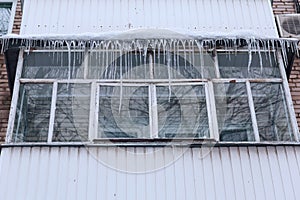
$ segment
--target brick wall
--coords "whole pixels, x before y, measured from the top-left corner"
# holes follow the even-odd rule
[[[9,113],[11,100],[10,91],[8,85],[7,75],[5,63],[4,56],[3,54],[0,54],[0,143],[4,141],[7,128],[8,120]],[[21,6],[20,0],[18,0],[18,1],[15,18],[14,20],[13,31],[11,32],[18,34],[20,29],[21,23],[21,19],[22,15]]]

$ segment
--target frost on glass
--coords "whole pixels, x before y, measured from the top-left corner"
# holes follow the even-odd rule
[[[261,142],[262,141],[291,141],[293,140],[291,127],[290,123],[290,119],[288,114],[287,107],[284,96],[282,85],[278,83],[252,83],[251,86],[254,103],[259,132]]]
[[[156,88],[158,120],[159,137],[166,138],[174,137],[187,138],[208,138],[209,136],[208,118],[207,109],[204,86],[202,85],[187,85],[185,86],[174,86],[170,87],[166,86],[157,86]]]
[[[20,86],[18,102],[17,107],[17,112],[15,117],[15,121],[12,140],[14,142],[46,142],[47,140],[49,124],[51,103],[52,95],[52,85],[48,84],[26,84]]]
[[[218,61],[220,73],[221,78],[281,78],[279,67],[277,62],[275,53],[271,52],[242,52],[232,53],[218,52]]]
[[[7,33],[10,20],[11,12],[12,3],[0,3],[0,35],[8,34]]]
[[[54,124],[53,141],[58,142],[74,142],[87,141],[88,139],[89,114],[90,110],[90,84],[58,84],[57,98],[56,102],[55,119]]]
[[[32,78],[39,79],[43,78],[48,79],[68,79],[83,78],[84,74],[84,52],[33,52],[29,53],[24,53],[24,63],[22,75],[22,78]]]
[[[133,51],[135,52],[126,53],[121,55],[119,51],[108,51],[106,52],[102,51],[90,52],[89,59],[89,69],[88,78],[99,79],[171,79],[210,78],[215,77],[215,71],[214,62],[212,57],[209,53],[190,52],[186,53],[180,52],[168,52],[148,51],[145,55],[145,52]]]
[[[149,92],[147,86],[121,86],[123,87],[115,86],[100,86],[99,102],[99,106],[98,137],[107,138],[150,138],[149,103]]]
[[[254,137],[251,118],[250,111],[246,89],[245,83],[222,83],[220,84],[215,84],[214,87],[216,105],[218,125],[220,138],[221,141],[253,141]]]

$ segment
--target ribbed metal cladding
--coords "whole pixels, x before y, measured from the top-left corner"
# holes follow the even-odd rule
[[[133,29],[168,29],[208,34],[212,33],[218,35],[235,32],[246,31],[265,37],[278,37],[274,18],[269,0],[169,0],[91,0],[87,1],[83,0],[70,0],[66,1],[56,0],[24,0],[23,16],[21,30],[21,34],[67,34],[94,33],[114,31],[123,31]]]
[[[297,199],[300,195],[300,147],[269,147],[230,147],[196,148],[172,147],[159,148],[151,147],[87,147],[17,147],[3,148],[1,153],[0,184],[1,199],[7,199],[11,200],[18,199],[27,200],[42,199],[126,199],[130,200],[151,199],[190,200],[196,199]]]

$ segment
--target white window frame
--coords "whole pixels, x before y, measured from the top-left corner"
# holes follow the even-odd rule
[[[277,58],[281,75],[281,78],[256,79],[246,78],[220,78],[218,70],[216,72],[217,78],[211,79],[193,79],[192,82],[188,79],[174,79],[170,84],[168,80],[146,80],[147,84],[143,84],[149,86],[149,95],[155,94],[155,92],[150,92],[150,90],[155,90],[156,85],[164,84],[183,85],[187,84],[204,85],[207,105],[208,118],[210,138],[208,138],[219,142],[219,134],[213,85],[215,83],[229,83],[234,80],[234,82],[243,83],[246,85],[246,91],[248,98],[248,103],[250,110],[251,118],[255,140],[255,142],[260,142],[256,117],[250,83],[280,83],[282,84],[289,117],[291,121],[291,127],[294,141],[299,142],[299,133],[298,126],[294,110],[283,61],[282,55],[278,52],[276,53]],[[88,134],[89,142],[101,139],[110,139],[108,138],[97,138],[98,130],[97,132],[98,124],[98,113],[99,107],[98,103],[99,95],[99,86],[104,85],[128,85],[132,84],[136,86],[145,83],[145,80],[109,80],[87,79],[86,72],[87,72],[88,62],[87,60],[89,51],[86,51],[84,63],[85,74],[83,79],[60,80],[56,79],[29,79],[21,78],[21,76],[23,65],[23,55],[25,51],[21,50],[19,54],[19,59],[18,61],[16,75],[9,119],[6,140],[7,143],[11,143],[16,112],[20,85],[22,83],[49,83],[53,84],[52,98],[47,143],[52,143],[52,138],[56,105],[57,87],[58,83],[87,83],[91,84],[91,89],[89,123],[89,130]],[[215,68],[218,69],[218,65],[217,56],[215,56]],[[152,133],[157,129],[157,123],[152,121],[154,129]],[[32,52],[49,52],[46,50],[35,50]],[[152,135],[150,139],[159,138],[155,135]],[[149,97],[150,100],[156,100],[156,97]],[[151,104],[156,102],[151,102],[149,106],[151,109]],[[248,141],[243,143],[254,142],[252,141]],[[225,50],[216,50],[222,52]]]
[[[0,0],[0,3],[12,3],[11,12],[9,23],[7,31],[7,34],[11,34],[13,29],[13,27],[15,16],[17,4],[17,0]]]

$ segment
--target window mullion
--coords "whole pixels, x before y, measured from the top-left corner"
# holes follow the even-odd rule
[[[6,138],[6,142],[11,142],[13,131],[14,124],[15,120],[15,116],[17,111],[17,106],[19,95],[20,84],[20,80],[22,72],[23,64],[23,55],[24,51],[22,50],[20,50],[18,60],[17,68],[15,78],[13,93],[12,101],[10,110],[8,126],[7,131]]]
[[[156,87],[155,85],[151,84],[149,87],[149,108],[150,132],[150,137],[153,138],[158,138],[158,117],[157,104]]]
[[[89,120],[89,131],[88,135],[89,141],[91,141],[98,136],[95,135],[97,134],[96,131],[95,126],[96,128],[98,124],[98,120],[96,120],[96,113],[98,113],[98,110],[94,108],[97,108],[96,103],[99,100],[95,99],[97,98],[96,94],[97,86],[96,82],[92,82],[91,87],[90,105]]]
[[[259,142],[260,140],[259,134],[257,121],[256,116],[254,104],[253,99],[251,88],[250,81],[248,80],[246,81],[246,85],[248,100],[250,111],[251,118],[252,122],[252,125],[254,133],[254,137],[256,142]]]
[[[219,141],[219,136],[217,118],[216,107],[214,95],[213,83],[210,81],[206,84],[205,85],[205,93],[207,105],[207,109],[209,125],[210,134],[210,138],[214,139],[218,141]]]
[[[51,108],[50,113],[49,126],[48,133],[48,137],[47,142],[50,143],[52,142],[54,126],[55,114],[56,106],[57,94],[58,82],[54,82],[53,84],[52,93]]]
[[[91,116],[95,119],[93,120],[90,119],[90,127],[92,130],[90,131],[94,131],[88,136],[92,138],[89,139],[103,137],[101,134],[99,137],[98,132],[98,126],[99,120],[98,122],[99,116],[99,101],[100,101],[99,97],[100,93],[100,87],[102,86],[95,83],[94,82],[94,86],[92,85],[93,90],[92,91],[91,98],[92,100],[94,95],[94,97],[95,103],[91,104],[91,106],[94,106],[95,104],[95,109],[91,109],[90,112],[94,112],[89,116]],[[94,124],[91,124],[92,123]]]

